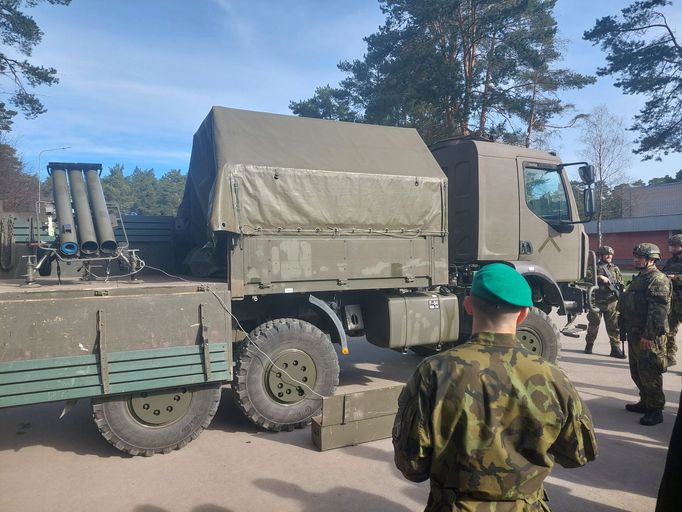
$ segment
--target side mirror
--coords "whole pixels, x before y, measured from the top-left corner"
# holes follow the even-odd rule
[[[592,188],[586,188],[583,192],[583,202],[585,215],[590,219],[594,216],[595,210],[595,202]]]
[[[595,181],[595,171],[593,165],[583,165],[585,166],[580,166],[578,170],[580,178],[585,185],[592,185]]]

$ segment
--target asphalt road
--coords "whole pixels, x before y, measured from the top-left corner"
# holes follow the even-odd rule
[[[50,404],[0,410],[0,512],[30,511],[167,512],[239,512],[276,510],[280,512],[346,511],[350,510],[407,512],[422,510],[428,494],[428,484],[408,483],[393,467],[390,439],[318,453],[310,440],[310,428],[277,434],[261,431],[243,418],[226,389],[216,417],[208,430],[182,450],[149,458],[123,456],[102,439],[90,417],[90,403],[82,400],[65,418],[58,419],[62,404]],[[652,512],[680,395],[682,364],[669,370],[663,377],[667,403],[662,426],[644,427],[638,423],[639,415],[626,412],[623,405],[638,398],[629,376],[627,361],[605,357],[609,350],[605,335],[601,331],[592,356],[583,355],[584,339],[563,338],[561,363],[590,407],[597,428],[600,454],[596,461],[581,469],[555,468],[546,485],[554,512]],[[353,340],[350,356],[341,356],[341,393],[404,382],[421,358],[378,349],[361,340]]]

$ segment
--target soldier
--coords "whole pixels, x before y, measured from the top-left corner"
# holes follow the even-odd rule
[[[586,345],[584,352],[588,354],[592,354],[593,347],[598,331],[601,317],[603,316],[611,347],[610,356],[622,359],[627,358],[620,347],[617,309],[618,297],[623,288],[623,278],[618,266],[612,263],[614,252],[610,246],[603,246],[598,248],[596,252],[599,259],[597,266],[597,281],[598,287],[594,295],[594,301],[599,313],[589,311],[587,317],[589,324],[586,336]],[[590,267],[587,272],[587,280],[592,281],[594,270]]]
[[[666,358],[665,345],[671,293],[670,280],[654,265],[660,258],[660,249],[656,245],[649,243],[641,243],[633,248],[633,260],[635,268],[639,271],[626,291],[621,294],[619,301],[619,309],[625,320],[628,340],[630,374],[639,391],[640,400],[635,404],[626,404],[627,411],[645,414],[640,420],[641,425],[651,426],[664,422],[662,413],[665,403],[665,399],[662,387],[662,374],[666,369]]]
[[[676,335],[678,331],[678,325],[682,320],[682,234],[677,234],[670,237],[669,242],[669,252],[673,255],[667,261],[662,270],[668,277],[671,281],[673,292],[669,318],[669,330],[667,335],[666,350],[667,362],[668,366],[672,366],[676,365],[676,354],[677,350],[676,341]]]
[[[430,479],[431,488],[426,511],[464,510],[471,511],[550,511],[542,483],[556,461],[564,467],[582,466],[596,457],[597,447],[590,413],[566,375],[556,366],[529,351],[519,343],[515,336],[517,326],[525,319],[532,304],[531,291],[524,278],[509,266],[497,263],[484,266],[474,277],[470,295],[464,299],[464,308],[473,318],[473,334],[469,342],[423,360],[399,397],[399,408],[393,428],[393,441],[396,465],[407,479],[418,482]]]

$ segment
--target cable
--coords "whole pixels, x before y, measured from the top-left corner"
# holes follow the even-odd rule
[[[236,317],[215,290],[214,290],[205,283],[188,280],[176,275],[173,275],[161,269],[147,265],[146,268],[160,272],[169,277],[200,286],[204,286],[206,290],[210,292],[219,302],[223,309],[233,318],[237,325],[245,334],[246,338],[249,342],[247,350],[252,346],[266,358],[272,365],[275,368],[283,373],[295,383],[307,388],[311,393],[323,399],[325,396],[317,392],[305,383],[294,378],[284,369],[279,366],[271,359],[269,355],[264,352],[249,335]]]
[[[107,282],[120,279],[129,277],[137,274],[147,267],[146,263],[142,259],[138,259],[140,266],[137,270],[125,274],[113,276],[109,275],[110,269],[109,263],[107,266],[107,276],[105,277],[100,276],[91,271],[88,267],[84,267],[84,271],[94,279],[90,280]],[[127,263],[130,268],[132,268],[130,261],[122,254],[118,256],[123,259]],[[152,266],[147,268],[153,268]],[[154,269],[160,271],[160,269]],[[175,276],[169,276],[172,277],[177,277]]]

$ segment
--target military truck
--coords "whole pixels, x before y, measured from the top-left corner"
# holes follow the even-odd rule
[[[504,262],[517,268],[531,284],[535,307],[519,332],[523,344],[549,359],[557,358],[559,331],[547,315],[553,309],[570,317],[586,308],[586,290],[573,284],[584,277],[588,259],[588,245],[565,169],[557,155],[475,139],[451,139],[428,148],[413,129],[336,122],[214,107],[196,132],[183,200],[173,224],[172,250],[156,251],[142,238],[144,248],[132,248],[116,205],[105,205],[99,182],[100,165],[50,162],[55,201],[40,203],[37,217],[27,222],[28,244],[11,243],[6,228],[1,250],[26,255],[26,280],[5,279],[0,286],[0,312],[4,328],[0,338],[0,407],[90,397],[97,426],[108,441],[127,453],[149,455],[181,447],[200,433],[216,411],[220,384],[230,384],[241,409],[254,423],[273,431],[304,426],[319,409],[322,397],[332,395],[340,379],[336,343],[342,355],[352,350],[348,338],[360,336],[381,347],[424,354],[466,341],[472,326],[461,305],[476,270],[489,262]],[[591,167],[581,162],[581,174],[589,185],[593,179]],[[587,212],[592,208],[589,186],[584,198]]]

